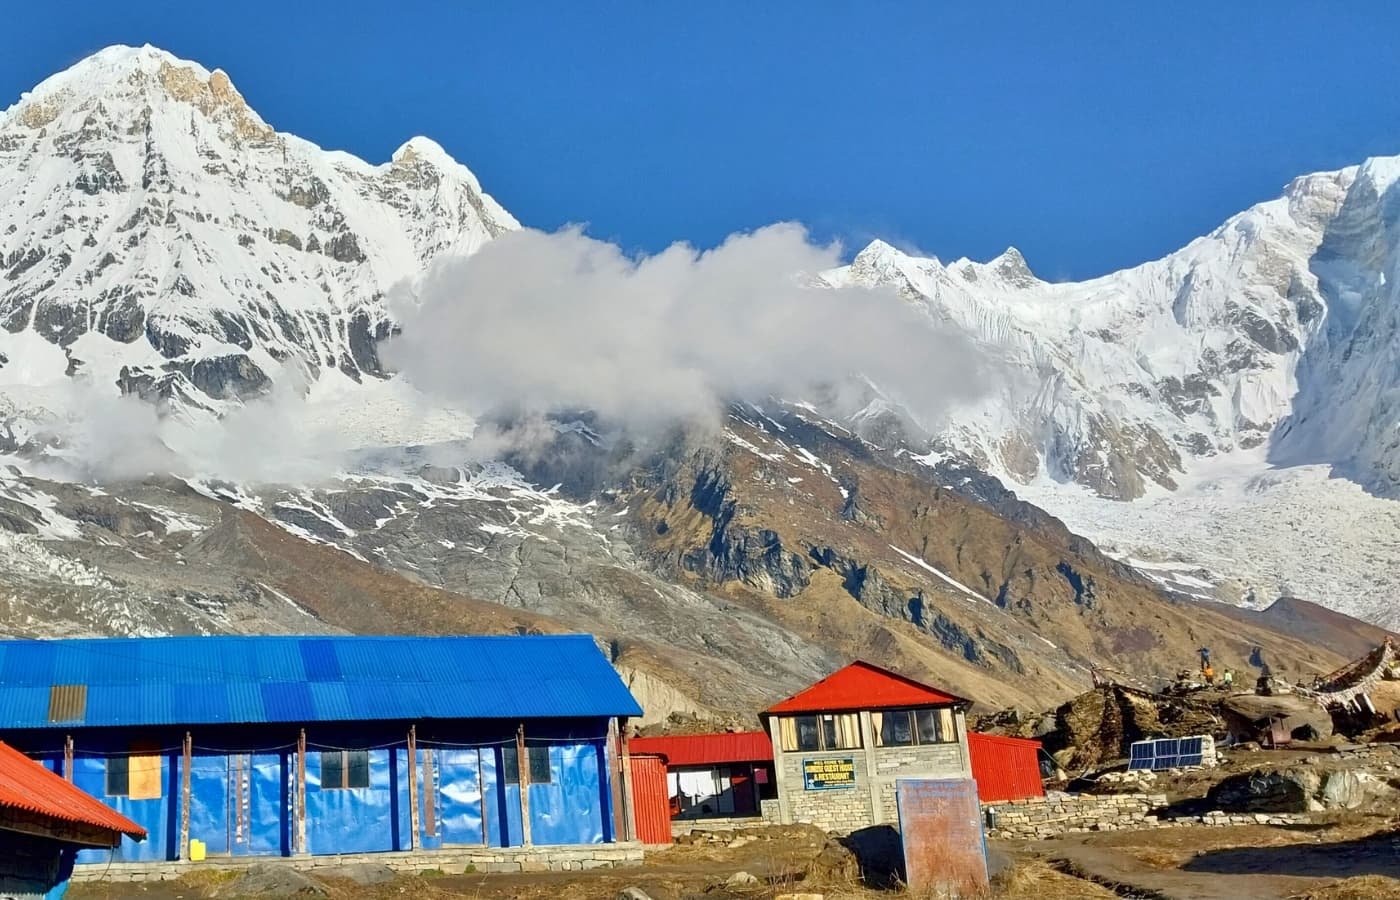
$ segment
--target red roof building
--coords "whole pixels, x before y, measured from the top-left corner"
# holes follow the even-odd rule
[[[972,780],[964,710],[971,704],[963,698],[867,662],[856,661],[763,712],[774,752],[775,803],[764,803],[763,815],[781,824],[810,823],[830,831],[845,832],[898,821],[897,783],[903,780]]]
[[[665,777],[643,783],[642,779],[634,778],[634,804],[637,809],[658,810],[651,818],[665,823],[664,834],[659,830],[656,837],[670,838],[669,820],[693,821],[707,819],[757,817],[762,801],[775,797],[772,744],[767,732],[739,732],[630,739],[628,749],[634,761],[650,757],[661,765]]]
[[[634,738],[630,741],[631,753],[663,756],[668,766],[674,768],[718,765],[736,763],[770,761],[773,757],[771,739],[765,731]]]
[[[60,837],[68,841],[94,847],[114,847],[124,833],[138,840],[146,837],[145,830],[53,772],[4,743],[0,743],[0,831],[15,831],[49,837]]]
[[[765,714],[769,716],[802,713],[906,708],[950,705],[964,707],[970,705],[970,701],[936,689],[866,662],[856,661],[799,693],[769,708]]]
[[[123,834],[140,841],[147,836],[144,829],[35,761],[0,742],[0,893],[7,897],[61,897],[65,892],[79,851],[85,848],[112,849],[121,843]]]

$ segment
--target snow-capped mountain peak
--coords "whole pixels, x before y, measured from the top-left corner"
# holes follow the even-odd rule
[[[914,257],[879,241],[870,245],[847,267],[827,275],[830,283],[889,284],[933,315],[955,322],[1023,376],[1009,398],[1000,391],[957,415],[943,442],[1013,481],[1079,482],[1106,496],[1129,499],[1154,490],[1171,490],[1195,460],[1267,445],[1283,450],[1326,436],[1332,462],[1342,463],[1341,440],[1390,447],[1390,438],[1358,436],[1356,427],[1331,428],[1304,441],[1297,413],[1314,391],[1333,382],[1320,371],[1334,369],[1339,344],[1356,344],[1358,322],[1378,323],[1397,305],[1385,286],[1395,284],[1400,193],[1391,189],[1400,174],[1400,158],[1381,158],[1349,169],[1297,178],[1279,198],[1250,208],[1168,257],[1082,283],[1050,284],[1039,280],[1014,247],[986,263]],[[1364,464],[1372,475],[1400,471],[1388,449]],[[1376,398],[1378,388],[1358,385],[1359,397]],[[1321,403],[1334,422],[1342,405]],[[1386,333],[1385,340],[1400,344],[1399,330]]]
[[[409,139],[388,162],[376,165],[275,130],[249,106],[227,75],[151,47],[109,47],[44,81],[0,116],[0,357],[48,358],[49,379],[86,378],[103,390],[168,401],[178,397],[214,407],[264,392],[284,365],[294,364],[314,380],[331,371],[354,380],[382,375],[375,345],[390,329],[383,298],[393,284],[416,277],[441,253],[469,253],[519,223],[481,189],[478,179],[430,138]]]

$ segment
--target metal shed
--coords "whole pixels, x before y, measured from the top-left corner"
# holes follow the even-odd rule
[[[977,785],[979,800],[983,803],[1024,799],[1043,796],[1044,792],[1039,766],[1040,741],[974,733],[968,733],[968,744],[973,775]]]
[[[0,735],[144,827],[151,838],[143,844],[122,841],[115,860],[187,859],[192,841],[200,841],[209,856],[321,854],[468,846],[560,845],[610,842],[621,836],[613,788],[625,781],[617,738],[619,721],[642,712],[589,635],[486,637],[212,637],[0,642]],[[106,852],[79,861],[106,861]]]

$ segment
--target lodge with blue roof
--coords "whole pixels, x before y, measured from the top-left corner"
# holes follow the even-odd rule
[[[0,641],[0,737],[147,829],[145,842],[124,841],[114,854],[89,850],[81,862],[178,860],[202,856],[290,856],[485,847],[565,846],[610,843],[625,839],[626,773],[619,736],[642,711],[590,636],[399,637],[279,636]]]

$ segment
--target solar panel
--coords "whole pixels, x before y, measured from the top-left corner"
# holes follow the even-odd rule
[[[1202,765],[1204,755],[1204,738],[1199,736],[1184,738],[1168,738],[1135,742],[1130,747],[1129,770],[1161,770],[1181,767]]]

